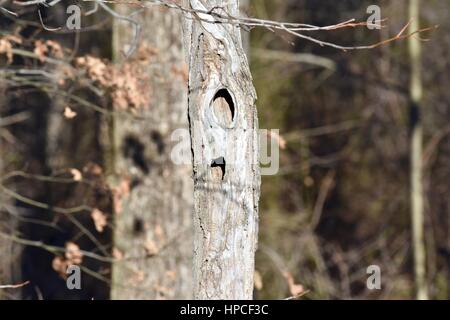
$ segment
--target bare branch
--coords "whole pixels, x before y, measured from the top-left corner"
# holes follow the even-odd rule
[[[26,281],[24,282],[19,284],[11,285],[0,285],[0,289],[13,289],[20,288],[29,284],[30,282],[31,281]]]
[[[302,23],[282,22],[272,20],[244,17],[233,16],[222,7],[218,6],[208,9],[203,9],[187,7],[179,4],[171,0],[145,0],[141,1],[133,0],[83,0],[83,2],[94,2],[99,5],[113,17],[131,23],[135,30],[133,41],[131,47],[125,54],[127,58],[136,50],[141,31],[141,27],[139,23],[128,16],[121,15],[107,5],[109,4],[128,5],[147,9],[155,5],[177,10],[187,15],[203,22],[215,24],[220,23],[225,24],[231,24],[248,29],[257,27],[266,29],[272,31],[282,31],[295,37],[315,43],[321,46],[330,47],[344,51],[373,49],[391,42],[404,39],[424,32],[434,30],[437,26],[415,30],[407,34],[406,31],[411,24],[411,20],[406,24],[396,36],[370,45],[352,46],[346,46],[324,41],[309,35],[304,34],[313,31],[331,31],[348,28],[369,27],[375,27],[382,28],[386,26],[382,24],[386,19],[373,23],[357,21],[353,19],[327,26],[320,26]],[[61,1],[59,0],[48,3],[44,0],[31,0],[27,1],[13,1],[14,4],[21,6],[40,5],[51,6]],[[87,14],[91,14],[97,11],[97,6]],[[44,29],[51,31],[56,31],[47,27],[42,23]]]

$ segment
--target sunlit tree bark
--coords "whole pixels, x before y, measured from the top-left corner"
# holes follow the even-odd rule
[[[421,300],[428,299],[428,294],[426,276],[426,256],[424,238],[424,198],[422,169],[423,165],[422,159],[423,147],[423,127],[421,118],[423,89],[422,85],[421,48],[420,39],[417,37],[408,37],[411,68],[410,93],[411,135],[411,149],[410,153],[411,169],[410,176],[411,174],[411,212],[412,234],[414,257],[414,263],[416,290],[416,297]],[[420,26],[419,20],[420,4],[420,0],[410,0],[409,7],[409,16],[412,22],[410,27],[414,30],[419,30]]]
[[[251,299],[253,291],[254,258],[257,242],[260,177],[258,161],[257,118],[255,103],[256,97],[248,64],[242,45],[240,30],[235,25],[214,23],[213,18],[209,15],[199,13],[186,19],[184,38],[188,49],[189,73],[189,114],[194,170],[194,293],[196,299]],[[185,3],[195,10],[209,10],[214,7],[223,9],[236,16],[239,12],[239,1],[211,0],[190,0]]]

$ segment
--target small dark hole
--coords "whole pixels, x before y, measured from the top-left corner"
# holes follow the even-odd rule
[[[231,127],[235,114],[235,108],[233,100],[228,90],[226,89],[219,89],[215,95],[213,101],[212,106],[214,114],[220,125],[224,127]]]
[[[226,165],[224,157],[220,157],[218,158],[213,160],[211,164],[212,176],[212,177],[214,181],[218,181],[223,180],[225,175]]]
[[[137,217],[135,217],[133,223],[133,233],[136,235],[138,235],[144,232],[144,223],[142,219]]]
[[[140,139],[130,135],[124,138],[122,150],[124,157],[131,159],[136,166],[142,170],[145,174],[149,173],[149,166],[146,160],[144,155],[145,151],[145,145],[138,140]]]
[[[156,144],[159,155],[163,153],[165,149],[165,145],[163,137],[159,131],[153,130],[151,133],[151,137],[152,141]]]
[[[130,188],[130,190],[132,190],[138,186],[142,183],[142,180],[140,178],[134,177],[133,177],[131,181]]]

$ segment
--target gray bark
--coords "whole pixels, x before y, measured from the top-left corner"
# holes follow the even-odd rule
[[[188,129],[187,110],[187,92],[184,56],[181,34],[181,15],[176,11],[155,7],[148,10],[140,17],[135,17],[141,24],[143,32],[141,41],[146,42],[156,52],[144,68],[150,77],[150,104],[147,109],[138,110],[137,115],[146,119],[115,118],[114,137],[116,149],[113,161],[117,185],[126,177],[131,181],[130,194],[124,197],[121,212],[116,212],[115,247],[124,254],[123,260],[113,264],[113,283],[111,295],[113,299],[192,299],[192,196],[193,190],[191,174],[192,165],[177,165],[173,163],[170,156],[174,146],[170,138],[175,129]],[[120,24],[115,30],[115,54],[133,39],[133,31],[129,24]],[[142,257],[139,259],[126,260],[131,257]],[[121,8],[121,13],[130,9]]]
[[[257,242],[260,177],[258,158],[257,114],[255,104],[256,96],[247,60],[244,52],[239,28],[232,25],[212,23],[214,18],[205,14],[199,14],[185,20],[185,42],[188,49],[189,73],[189,114],[194,170],[194,293],[196,299],[251,299],[253,291],[254,258]],[[215,7],[222,7],[234,16],[239,14],[239,1],[211,0],[190,0],[186,2],[193,10],[209,10]]]

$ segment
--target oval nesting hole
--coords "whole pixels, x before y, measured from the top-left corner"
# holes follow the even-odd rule
[[[235,115],[235,108],[233,99],[228,90],[224,88],[217,91],[213,99],[212,105],[212,109],[215,117],[219,124],[223,127],[229,128],[232,127]]]

